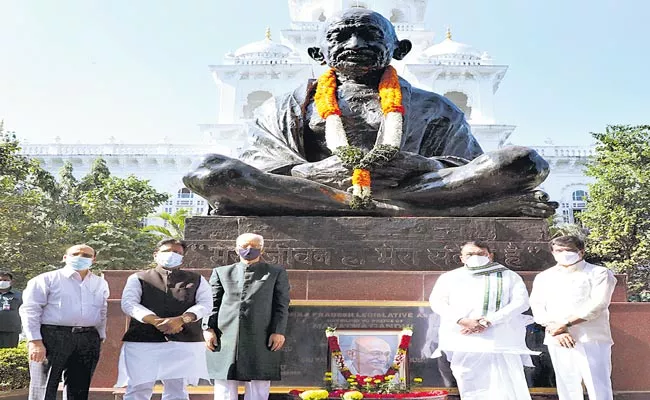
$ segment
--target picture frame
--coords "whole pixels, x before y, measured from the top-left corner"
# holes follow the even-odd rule
[[[337,329],[336,333],[345,363],[353,375],[362,375],[369,376],[384,375],[393,363],[401,338],[401,329]],[[332,384],[337,385],[343,385],[346,381],[338,369],[330,349],[328,356],[328,368],[332,375]],[[403,378],[408,382],[408,350],[405,361],[402,363],[395,379]]]

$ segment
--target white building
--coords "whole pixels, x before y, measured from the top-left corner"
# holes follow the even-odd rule
[[[85,174],[96,157],[104,157],[113,174],[120,176],[132,174],[151,181],[152,186],[173,196],[160,210],[172,212],[180,208],[190,208],[195,215],[206,214],[208,209],[206,202],[183,187],[181,178],[198,156],[211,152],[228,154],[228,143],[245,140],[244,121],[253,119],[253,111],[268,98],[282,93],[320,75],[325,68],[310,60],[306,48],[317,45],[323,21],[336,12],[352,7],[368,7],[368,1],[346,0],[288,0],[291,26],[282,31],[282,38],[274,40],[268,30],[263,40],[243,45],[233,53],[226,54],[221,64],[209,67],[218,91],[218,102],[215,123],[199,125],[204,138],[204,143],[165,143],[157,145],[119,144],[113,141],[100,145],[74,145],[57,143],[24,145],[23,153],[41,160],[47,170],[56,173],[65,161],[72,161],[77,175]],[[498,121],[493,100],[509,66],[497,63],[486,53],[453,39],[452,34],[448,29],[443,40],[435,40],[434,32],[427,30],[424,18],[428,0],[372,0],[371,7],[393,21],[400,39],[410,39],[414,48],[404,60],[393,62],[399,73],[414,86],[442,94],[454,102],[465,114],[479,143],[487,151],[503,147],[516,127]],[[584,163],[593,152],[592,148],[548,144],[535,148],[551,165],[551,174],[541,188],[562,205],[557,214],[564,222],[573,222],[575,213],[584,208],[588,180],[582,172]]]

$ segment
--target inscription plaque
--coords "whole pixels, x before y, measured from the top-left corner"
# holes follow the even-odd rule
[[[224,217],[210,216],[189,218],[186,223],[186,239],[190,245],[185,261],[190,268],[210,268],[221,265],[226,265],[239,261],[233,249],[235,240],[240,233],[255,232],[265,236],[265,261],[283,265],[288,269],[309,270],[338,269],[428,271],[446,271],[460,266],[459,245],[468,240],[482,240],[487,242],[495,253],[495,259],[513,270],[526,271],[543,270],[554,263],[548,247],[548,229],[544,220],[520,218],[421,218],[331,217]]]
[[[379,306],[291,305],[286,340],[282,356],[282,381],[272,383],[276,386],[322,386],[324,373],[328,370],[328,347],[325,332],[326,327],[335,327],[340,330],[349,329],[392,329],[399,330],[408,325],[413,326],[414,331],[408,353],[408,373],[410,377],[423,377],[425,387],[449,387],[455,384],[446,360],[429,358],[437,347],[439,318],[428,306]],[[548,386],[553,385],[552,368],[545,364],[548,360],[548,354],[544,353],[540,356],[535,356],[533,360],[537,367],[526,370],[529,386]],[[526,334],[529,348],[544,352],[543,339],[543,331],[532,325]]]

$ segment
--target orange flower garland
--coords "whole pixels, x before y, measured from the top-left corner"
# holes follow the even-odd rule
[[[363,169],[354,169],[353,173],[352,180],[353,185],[357,185],[369,187],[371,184],[370,171]]]
[[[334,69],[330,68],[329,70],[319,77],[316,92],[314,96],[317,111],[322,118],[325,119],[331,115],[341,115],[341,113],[336,96],[337,84],[337,78]]]
[[[386,68],[379,85],[379,92],[382,110],[385,116],[386,115],[391,112],[397,112],[403,115],[404,113],[404,108],[402,105],[402,94],[400,85],[398,75],[394,67],[390,66]]]
[[[370,153],[364,155],[360,149],[350,146],[341,119],[341,113],[337,97],[337,79],[335,71],[332,67],[319,77],[314,100],[317,113],[326,121],[325,138],[327,145],[333,152],[341,157],[344,162],[353,168],[352,183],[353,200],[351,204],[352,208],[367,208],[372,207],[370,188],[371,184],[370,169],[392,158],[399,150],[401,144],[404,108],[402,104],[402,95],[397,72],[392,66],[388,66],[384,72],[380,81],[378,91],[384,119],[384,132],[377,135],[377,140],[374,147]]]

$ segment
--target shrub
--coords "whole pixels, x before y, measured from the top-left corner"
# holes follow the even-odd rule
[[[29,365],[28,358],[27,343],[23,341],[19,343],[18,348],[4,348],[0,349],[0,389],[7,389],[12,390],[26,388],[29,386]]]

